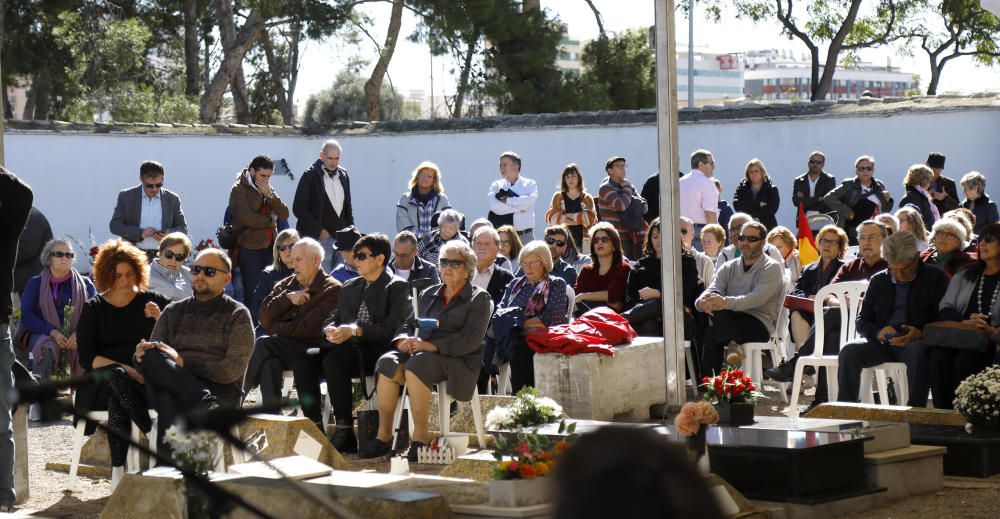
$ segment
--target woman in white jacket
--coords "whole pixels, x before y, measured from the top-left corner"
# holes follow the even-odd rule
[[[444,194],[444,190],[441,181],[441,172],[438,166],[432,162],[426,161],[418,165],[413,171],[409,184],[409,191],[403,193],[397,204],[396,228],[397,232],[408,230],[414,233],[419,240],[432,231],[431,223],[433,215],[451,207],[448,197]]]

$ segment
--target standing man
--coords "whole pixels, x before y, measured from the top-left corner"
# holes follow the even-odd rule
[[[15,503],[14,466],[14,449],[11,393],[14,387],[14,379],[12,370],[15,360],[9,325],[12,312],[13,269],[15,264],[18,241],[31,209],[33,198],[32,190],[13,174],[0,165],[0,513],[13,513]]]
[[[126,239],[145,251],[151,260],[157,255],[160,240],[169,233],[176,232],[187,234],[188,230],[178,194],[163,188],[165,175],[163,166],[156,161],[148,160],[141,163],[139,173],[141,185],[119,191],[115,209],[109,225],[111,233]]]
[[[419,257],[417,237],[410,231],[403,230],[399,232],[394,239],[393,252],[389,267],[393,274],[407,281],[410,287],[416,287],[419,291],[431,285],[439,283],[439,279],[437,266]]]
[[[340,255],[334,249],[334,236],[336,232],[354,224],[349,177],[346,170],[340,166],[342,148],[338,141],[331,139],[324,142],[319,159],[307,170],[303,173],[296,190],[292,210],[297,219],[296,228],[302,237],[310,237],[320,242],[324,250],[323,270],[330,273],[340,262]]]
[[[599,220],[612,223],[621,238],[623,255],[633,260],[638,259],[648,226],[643,216],[648,210],[647,201],[637,195],[637,191],[630,181],[625,178],[627,174],[627,164],[624,157],[614,156],[606,161],[605,169],[608,176],[603,179],[600,185],[597,201]]]
[[[956,182],[950,178],[942,175],[945,165],[946,158],[942,153],[932,152],[928,156],[925,164],[933,170],[934,176],[928,191],[931,195],[935,204],[942,215],[946,212],[958,208],[959,204]]]
[[[505,151],[500,156],[499,167],[502,178],[492,183],[488,193],[488,201],[490,209],[489,218],[495,228],[508,224],[513,225],[523,244],[533,240],[533,227],[535,220],[534,208],[538,198],[538,192],[537,183],[533,180],[520,175],[521,167],[521,158],[512,151]]]
[[[836,180],[834,176],[825,172],[825,155],[820,151],[813,151],[808,158],[807,172],[795,178],[793,185],[793,191],[792,202],[797,216],[800,203],[804,208],[808,216],[827,212],[831,210],[823,203],[822,199],[825,194],[833,190],[836,186]]]
[[[640,195],[647,203],[647,210],[643,217],[648,224],[659,216],[659,188],[658,173],[654,173],[644,180]]]
[[[711,152],[707,150],[701,149],[694,152],[691,156],[690,162],[692,170],[679,180],[680,200],[680,215],[689,218],[694,224],[694,237],[693,246],[700,250],[701,246],[700,237],[701,230],[705,225],[718,222],[718,217],[720,193],[712,179],[715,167],[714,159]]]

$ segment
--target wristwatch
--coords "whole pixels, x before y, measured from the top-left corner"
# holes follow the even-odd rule
[[[355,337],[359,337],[361,334],[361,327],[358,325],[353,325],[352,332],[352,336]]]

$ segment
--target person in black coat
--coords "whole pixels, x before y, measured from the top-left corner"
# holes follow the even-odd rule
[[[733,206],[736,211],[748,214],[766,226],[768,230],[772,229],[777,226],[776,213],[780,203],[780,195],[778,189],[773,185],[764,165],[760,159],[754,158],[748,162],[745,171],[745,177],[736,188],[733,199]]]
[[[823,201],[831,210],[838,212],[838,223],[847,234],[851,245],[857,245],[857,229],[858,225],[874,216],[876,212],[886,213],[892,211],[894,200],[881,181],[874,178],[875,166],[875,161],[873,157],[865,155],[855,160],[856,177],[844,180],[838,187],[824,196]]]
[[[792,199],[793,209],[797,217],[798,206],[801,204],[806,212],[828,213],[831,209],[823,203],[822,198],[836,187],[836,180],[834,176],[824,171],[825,155],[819,151],[813,151],[808,158],[807,172],[795,178],[792,190],[793,194]]]
[[[14,292],[18,294],[22,293],[29,280],[40,273],[43,267],[41,259],[41,253],[46,243],[53,239],[53,234],[49,222],[41,211],[32,205],[26,224],[18,242],[16,266],[14,272]]]
[[[928,190],[933,198],[935,204],[942,215],[947,212],[958,208],[959,202],[957,188],[955,180],[943,175],[943,171],[945,168],[946,157],[942,154],[937,152],[930,152],[925,163],[933,172],[934,176]]]
[[[920,214],[926,228],[931,228],[941,215],[936,205],[932,203],[931,195],[928,190],[933,176],[933,171],[925,165],[917,164],[910,167],[903,182],[906,193],[899,203],[900,208],[909,206],[913,208]]]
[[[393,254],[389,263],[389,269],[396,275],[407,281],[409,285],[420,291],[428,287],[439,283],[438,269],[436,265],[419,257],[418,248],[418,240],[413,232],[405,230],[396,235],[393,245]]]
[[[342,147],[336,140],[331,139],[324,142],[319,159],[302,174],[295,193],[292,210],[297,219],[296,228],[302,237],[311,237],[320,242],[325,251],[323,270],[329,274],[340,262],[340,256],[334,248],[334,236],[337,231],[355,224],[353,215],[350,182],[347,170],[340,166]]]
[[[294,229],[286,229],[278,233],[273,245],[273,264],[264,268],[260,276],[252,298],[250,308],[251,316],[256,327],[256,336],[260,337],[269,333],[259,325],[259,313],[262,302],[271,292],[277,282],[294,274],[292,266],[292,247],[300,238],[299,233]]]
[[[838,401],[859,402],[862,369],[886,362],[903,362],[907,365],[908,399],[906,405],[916,407],[926,406],[929,389],[929,354],[922,340],[924,324],[939,321],[939,304],[948,287],[948,279],[943,270],[919,261],[914,235],[905,232],[892,235],[883,241],[882,252],[890,267],[872,276],[857,319],[858,334],[862,337],[843,346],[840,351],[838,376],[839,386]]]
[[[966,198],[960,206],[972,211],[975,217],[974,233],[978,235],[986,225],[1000,221],[1000,213],[997,206],[985,192],[986,179],[980,172],[972,171],[963,176],[961,182]]]
[[[647,211],[643,216],[647,223],[651,223],[655,219],[659,217],[659,186],[658,173],[652,173],[644,182],[640,193],[640,197],[647,201]]]

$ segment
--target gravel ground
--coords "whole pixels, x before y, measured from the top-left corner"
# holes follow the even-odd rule
[[[70,421],[49,424],[29,424],[30,498],[17,515],[24,516],[36,515],[54,518],[95,518],[99,516],[111,491],[109,480],[76,477],[76,490],[68,491],[71,482],[68,474],[44,469],[47,462],[70,462],[73,430]],[[945,488],[938,492],[911,498],[851,516],[852,519],[967,517],[972,518],[997,517],[996,503],[1000,502],[1000,475],[987,480],[960,478],[946,478]],[[763,415],[782,415],[788,407],[782,401],[776,386],[765,386],[768,399],[758,404],[758,412]],[[388,472],[388,460],[358,460],[353,454],[345,457],[356,470],[372,469],[381,472]],[[438,473],[439,467],[415,467],[419,472]],[[813,391],[811,387],[806,389],[805,407],[811,400]]]

